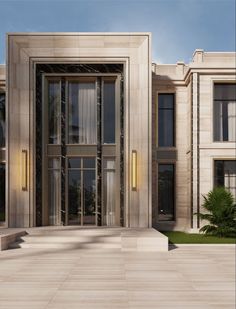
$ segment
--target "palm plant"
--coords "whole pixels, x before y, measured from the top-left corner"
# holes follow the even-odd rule
[[[236,237],[236,204],[234,203],[234,199],[232,193],[223,187],[216,187],[205,196],[204,196],[204,202],[202,206],[208,213],[198,213],[200,219],[209,221],[209,224],[203,226],[199,231],[206,234],[211,235],[222,237]]]

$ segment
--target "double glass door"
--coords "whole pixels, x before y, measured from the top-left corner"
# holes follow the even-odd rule
[[[44,76],[43,120],[43,165],[43,190],[42,194],[43,206],[43,225],[99,225],[120,226],[120,75],[109,76]]]
[[[68,224],[77,225],[75,224],[84,225],[96,225],[96,204],[97,200],[96,177],[96,158],[89,158],[81,157],[79,158],[70,158],[68,161],[68,187],[67,191],[68,201]]]

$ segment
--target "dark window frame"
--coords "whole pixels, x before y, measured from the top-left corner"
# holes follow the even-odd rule
[[[157,197],[156,202],[157,200],[157,222],[175,222],[176,220],[176,162],[172,161],[161,161],[157,162],[157,183],[156,191]],[[171,220],[160,220],[159,211],[160,207],[159,206],[159,166],[162,165],[172,165],[173,167],[173,180],[172,184],[173,188],[173,216]]]
[[[176,147],[176,93],[174,92],[158,92],[157,97],[157,107],[156,124],[157,122],[156,129],[157,134],[156,139],[156,143],[158,148],[162,148],[171,149]],[[171,146],[162,146],[160,145],[159,136],[159,129],[160,131],[159,122],[159,111],[162,110],[172,110],[173,112],[173,132],[172,130],[173,138],[173,145]],[[160,101],[159,97],[165,95],[172,96],[173,98],[173,108],[160,108],[159,105]]]
[[[213,85],[213,142],[236,142],[236,140],[229,140],[228,133],[228,110],[227,105],[229,101],[232,102],[234,102],[236,105],[236,98],[234,99],[219,99],[215,98],[216,86],[222,86],[235,85],[236,88],[236,83],[228,81],[225,82],[214,82]],[[217,125],[219,125],[218,121],[220,120],[216,119],[215,114],[216,102],[221,102],[223,103],[222,114],[222,119],[223,117],[222,124],[223,125],[222,132],[222,139],[217,138],[216,135],[215,129]]]
[[[36,187],[36,205],[35,218],[37,226],[41,226],[44,222],[43,211],[43,200],[44,196],[42,195],[44,183],[42,182],[44,169],[43,158],[44,154],[42,150],[43,146],[44,146],[42,141],[44,137],[42,133],[43,119],[42,103],[44,99],[44,82],[45,78],[57,76],[62,79],[62,94],[64,93],[62,100],[64,102],[66,99],[66,95],[64,91],[67,79],[69,78],[81,76],[96,76],[100,81],[102,77],[115,76],[119,77],[119,83],[117,87],[119,91],[120,104],[119,109],[121,115],[119,120],[120,134],[117,134],[117,144],[119,141],[119,154],[120,158],[118,166],[120,171],[119,178],[121,189],[119,193],[120,203],[120,223],[123,227],[125,218],[124,213],[124,193],[123,187],[124,177],[123,168],[124,128],[124,87],[124,63],[122,61],[117,63],[79,63],[81,64],[73,63],[35,63],[36,68],[35,72],[36,90],[35,107],[36,105],[36,124],[36,152],[37,156],[36,169],[37,186]],[[71,155],[80,154],[80,148],[75,146],[72,150],[72,145],[68,145],[66,139],[63,139],[63,143],[61,153],[63,153],[63,168],[65,168],[65,161],[64,157],[65,153],[65,147],[71,147]],[[49,155],[57,155],[58,151],[57,147],[51,147]],[[63,137],[65,133],[67,138],[67,130],[65,122],[65,117],[63,117]],[[101,182],[99,177],[98,180],[98,189],[100,193]],[[63,114],[66,113],[66,108],[63,103],[62,105]],[[62,196],[62,202],[65,206],[65,193]],[[101,82],[99,82],[99,90],[101,93]],[[101,96],[99,96],[98,104],[100,105]],[[86,150],[90,149],[92,154],[92,147],[87,147]],[[63,221],[65,223],[65,217],[62,212]],[[100,218],[98,218],[98,225],[100,225]],[[101,152],[100,151],[96,153],[100,156]],[[101,209],[101,204],[99,199],[99,206]],[[100,130],[98,130],[98,135],[100,134]],[[63,187],[66,185],[63,182]],[[64,206],[62,210],[64,211]]]
[[[236,160],[232,159],[214,159],[213,162],[213,187],[225,187],[224,183],[225,181],[225,162],[234,162],[236,166]],[[223,174],[219,176],[217,174],[216,176],[217,170],[216,162],[217,163],[221,162],[222,166],[221,167],[221,171],[219,171]],[[236,186],[235,188],[235,194],[236,192]],[[217,182],[217,178],[218,179],[218,185]],[[219,183],[220,181],[221,183],[220,185]],[[225,188],[229,189],[228,187]]]
[[[117,125],[116,104],[116,81],[117,83],[116,79],[112,78],[104,78],[102,82],[102,95],[101,112],[102,110],[101,117],[101,124],[102,130],[101,143],[104,145],[115,145],[116,143],[116,129]],[[113,110],[114,114],[111,116],[114,116],[113,130],[113,135],[114,140],[112,141],[107,141],[106,128],[106,122],[105,120],[109,104],[107,104],[107,92],[108,94],[106,87],[108,85],[113,85],[114,87],[114,103]],[[108,111],[111,112],[111,110]]]

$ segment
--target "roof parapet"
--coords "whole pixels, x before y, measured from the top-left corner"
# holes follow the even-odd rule
[[[2,64],[0,64],[0,86],[3,84],[5,84],[6,78],[6,66]]]
[[[178,61],[176,65],[176,74],[182,77],[184,75],[184,71],[185,65],[184,61]]]
[[[204,57],[204,50],[202,49],[196,49],[193,54],[192,62],[193,61],[195,63],[202,63],[204,60],[203,55]]]
[[[156,73],[157,68],[157,64],[156,63],[152,63],[152,72]]]
[[[175,80],[182,80],[184,77],[187,71],[188,67],[189,66],[185,64],[184,61],[179,61],[175,64],[159,64],[153,63],[152,66],[152,72],[159,76],[160,77],[166,79],[164,78]]]

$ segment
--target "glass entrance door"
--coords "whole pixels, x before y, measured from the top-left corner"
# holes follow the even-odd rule
[[[77,224],[82,225],[96,225],[96,202],[97,200],[96,179],[95,158],[85,158],[81,157],[79,158],[68,158],[68,172],[67,209],[67,221],[69,225],[73,225]]]
[[[120,122],[120,76],[68,76],[50,76],[45,78],[44,85],[45,91],[43,109],[43,171],[43,225],[99,225],[120,226],[120,141],[121,137]]]

